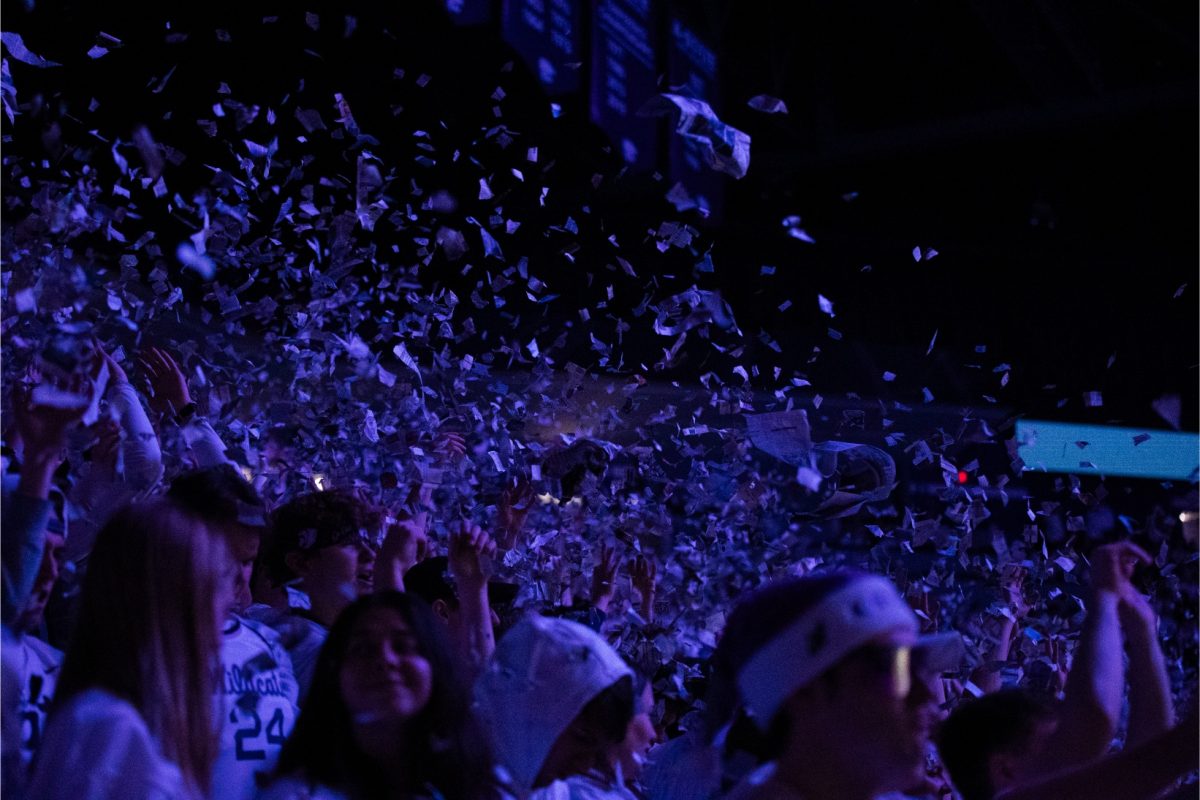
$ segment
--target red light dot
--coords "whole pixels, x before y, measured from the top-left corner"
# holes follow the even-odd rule
[[[958,482],[961,484],[967,483],[969,477],[967,472],[960,470],[957,475]]]

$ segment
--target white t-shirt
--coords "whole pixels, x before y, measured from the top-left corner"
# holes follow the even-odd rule
[[[55,712],[46,728],[26,795],[29,800],[131,800],[196,800],[196,795],[186,784],[178,767],[163,756],[160,747],[136,709],[127,702],[99,689],[90,689],[76,696]]]
[[[27,767],[43,738],[47,714],[53,695],[63,659],[62,652],[35,637],[25,634],[16,639],[12,660],[17,672],[20,687],[18,711],[21,730],[20,746],[22,765]]]
[[[548,785],[535,790],[529,795],[529,800],[637,800],[636,796],[624,787],[612,784],[593,777],[580,775],[557,780]]]
[[[216,712],[221,731],[221,746],[214,768],[211,795],[216,800],[251,800],[259,791],[255,775],[273,770],[284,741],[293,728],[297,714],[298,687],[289,657],[277,634],[267,626],[234,615],[226,624],[221,647],[221,672],[218,683]]]

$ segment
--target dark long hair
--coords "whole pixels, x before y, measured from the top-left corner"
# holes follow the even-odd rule
[[[425,708],[408,723],[402,759],[412,787],[431,787],[448,800],[482,800],[496,795],[490,749],[469,710],[470,689],[462,683],[446,636],[428,606],[417,597],[397,592],[381,592],[359,598],[337,618],[319,655],[310,691],[294,730],[282,750],[274,776],[300,776],[313,785],[319,784],[345,792],[356,798],[382,797],[389,793],[384,772],[355,744],[350,713],[340,690],[340,677],[352,631],[364,614],[377,608],[398,612],[414,635],[421,655],[431,664],[432,678],[431,696]]]

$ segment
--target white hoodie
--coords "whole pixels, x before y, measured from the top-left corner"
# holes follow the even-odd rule
[[[532,615],[525,617],[504,636],[475,688],[478,712],[485,729],[489,732],[498,764],[508,773],[521,796],[528,795],[555,741],[597,694],[633,672],[599,634],[578,623]],[[587,792],[551,785],[534,796],[550,791],[552,797],[628,797],[622,790],[615,789],[607,794],[592,792],[594,782],[588,781]]]

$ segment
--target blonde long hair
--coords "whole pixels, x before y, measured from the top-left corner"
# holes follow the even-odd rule
[[[156,500],[128,505],[116,512],[100,532],[88,563],[80,613],[57,686],[55,706],[88,689],[104,689],[135,706],[167,758],[174,762],[194,788],[207,794],[218,746],[213,715],[213,692],[219,644],[218,600],[232,586],[232,564],[222,540],[207,529],[203,523],[168,501]]]

